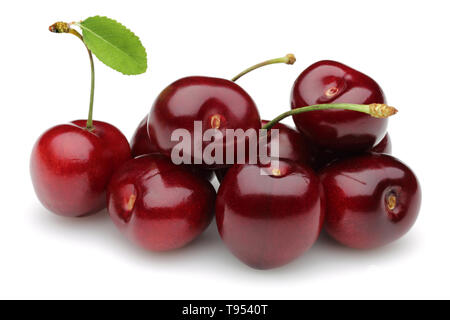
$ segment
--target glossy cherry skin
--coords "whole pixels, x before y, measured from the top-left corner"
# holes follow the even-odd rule
[[[295,129],[287,125],[280,123],[278,123],[271,128],[279,130],[279,158],[287,159],[298,162],[311,166],[315,159],[315,152],[313,147],[303,134],[302,134]],[[215,173],[220,183],[229,169],[225,168],[216,170]],[[268,155],[271,152],[270,135],[267,141]],[[270,121],[262,120],[262,127]]]
[[[284,159],[288,159],[293,161],[302,163],[310,166],[314,158],[314,152],[312,147],[310,143],[306,137],[295,129],[287,125],[281,123],[277,123],[271,129],[279,129],[279,157]],[[267,146],[268,148],[268,152],[270,152],[270,143],[271,141],[269,137]],[[266,125],[270,121],[262,120],[262,126]]]
[[[223,139],[216,140],[223,152],[225,163],[226,155],[226,129],[252,129],[256,130],[260,129],[260,120],[259,113],[253,100],[240,86],[228,80],[217,78],[194,76],[177,80],[162,91],[154,103],[148,118],[148,131],[150,139],[161,153],[170,156],[174,146],[178,144],[178,141],[171,141],[171,136],[175,129],[186,129],[191,135],[191,151],[189,155],[193,164],[195,158],[203,160],[201,164],[206,168],[215,169],[222,167],[229,167],[230,165],[214,163],[209,165],[202,159],[195,157],[194,148],[194,121],[202,121],[202,134],[208,129],[217,128],[223,135]],[[203,151],[211,142],[201,142],[201,135],[198,141]],[[236,150],[236,144],[244,143],[248,139],[244,139],[229,144]]]
[[[130,142],[132,157],[136,157],[147,154],[153,153],[157,153],[158,149],[150,141],[147,130],[147,122],[148,114],[139,124],[134,133]]]
[[[161,154],[152,154],[139,157],[127,162],[114,174],[108,187],[107,200],[107,208],[112,219],[120,231],[129,239],[136,244],[146,249],[154,251],[165,251],[179,248],[190,242],[202,233],[212,220],[215,200],[215,190],[209,182],[195,175],[185,167],[172,164],[170,160]]]
[[[30,168],[33,185],[38,198],[45,207],[56,214],[71,217],[82,216],[96,212],[104,208],[106,204],[106,188],[113,171],[126,161],[131,158],[130,147],[126,138],[117,128],[107,123],[99,121],[93,121],[94,129],[89,131],[85,128],[87,120],[78,120],[71,123],[56,126],[43,133],[35,144],[31,155]]]
[[[350,157],[360,154],[360,153],[339,152],[335,152],[319,148],[316,148],[315,153],[314,159],[312,162],[312,166],[316,171],[320,171],[328,165],[336,161]],[[388,133],[386,133],[385,137],[375,146],[369,152],[375,153],[379,153],[392,154],[392,143],[390,137]]]
[[[325,228],[329,235],[341,243],[352,248],[365,249],[380,247],[396,240],[408,232],[415,222],[419,212],[421,201],[421,191],[419,183],[414,173],[403,163],[390,155],[380,154],[368,154],[361,156],[347,159],[334,163],[323,170],[320,176],[325,192],[327,205],[326,210]]]
[[[291,109],[317,104],[332,103],[349,103],[358,104],[385,103],[385,98],[382,89],[373,79],[358,71],[338,62],[332,61],[320,61],[315,63],[302,72],[293,85],[291,96]],[[298,130],[304,133],[314,144],[326,149],[342,152],[350,152],[367,151],[380,142],[386,133],[387,119],[378,119],[363,113],[345,110],[321,110],[294,115],[294,121]]]
[[[151,143],[149,136],[147,132],[147,120],[148,116],[146,116],[139,124],[132,138],[131,143],[131,151],[133,157],[137,157],[142,155],[155,153],[159,153],[154,144]],[[192,172],[199,175],[205,179],[211,181],[215,173],[211,170],[202,169],[200,166],[194,165],[185,165],[190,168]]]
[[[249,266],[259,269],[268,269],[282,266],[297,258],[309,249],[317,239],[323,222],[324,204],[320,182],[312,170],[301,164],[287,160],[281,160],[278,172],[269,165],[234,165],[228,172],[219,189],[216,204],[216,220],[219,232],[226,245],[234,255]],[[261,175],[262,170],[269,175]]]

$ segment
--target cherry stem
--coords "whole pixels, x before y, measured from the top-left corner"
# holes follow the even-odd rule
[[[70,28],[71,24],[63,22],[58,22],[49,27],[50,32],[61,33],[69,33],[76,36],[82,41],[86,48],[89,56],[91,71],[91,82],[90,99],[88,117],[86,124],[86,130],[93,130],[93,106],[94,102],[95,80],[95,71],[93,58],[91,50],[87,46],[84,41],[83,37],[77,30]]]
[[[363,105],[359,104],[339,103],[334,104],[321,104],[302,107],[290,110],[281,114],[265,125],[261,128],[267,130],[273,127],[277,123],[287,117],[301,113],[313,111],[334,109],[347,110],[360,112],[368,114],[376,118],[386,118],[397,113],[397,109],[394,108],[385,104],[375,104]]]
[[[244,75],[254,70],[267,65],[279,63],[292,64],[294,64],[296,60],[294,54],[287,54],[286,56],[278,58],[268,60],[257,64],[246,69],[231,79],[231,81],[235,82],[236,81]]]

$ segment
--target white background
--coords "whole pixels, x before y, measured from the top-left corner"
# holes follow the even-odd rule
[[[449,298],[450,274],[449,239],[450,229],[449,188],[450,52],[449,47],[449,1],[214,1],[49,1],[0,1],[1,42],[0,79],[1,132],[0,298],[147,298],[151,299],[206,298],[294,299],[305,298]],[[182,250],[160,254],[146,252],[133,246],[117,231],[105,212],[84,219],[69,219],[55,216],[42,207],[34,194],[29,175],[29,156],[33,145],[40,134],[51,126],[87,116],[90,74],[87,54],[81,43],[74,36],[50,34],[47,27],[54,22],[80,20],[96,14],[112,17],[126,25],[140,37],[149,54],[149,71],[143,75],[128,78],[108,68],[96,59],[97,79],[94,118],[114,124],[130,138],[141,118],[148,112],[155,97],[166,86],[182,76],[203,75],[230,78],[249,65],[292,52],[298,57],[295,66],[275,65],[254,72],[238,81],[255,99],[263,118],[268,119],[289,108],[289,96],[293,81],[304,68],[321,58],[338,60],[370,75],[383,87],[389,102],[400,110],[389,124],[394,153],[414,170],[422,183],[423,199],[419,220],[409,234],[394,244],[372,251],[357,251],[342,247],[322,236],[312,250],[286,267],[268,271],[253,270],[238,261],[224,248],[214,224],[196,241]]]

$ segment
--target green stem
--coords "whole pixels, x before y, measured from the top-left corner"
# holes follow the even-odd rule
[[[72,25],[76,23],[57,22],[49,27],[49,31],[55,33],[69,33],[75,36],[81,40],[85,46],[87,50],[89,56],[91,71],[91,83],[90,100],[88,118],[86,124],[86,130],[93,130],[93,107],[94,101],[95,79],[95,74],[94,63],[92,53],[89,49],[85,43],[82,35],[76,30],[71,28],[71,24]]]
[[[93,108],[94,100],[95,80],[95,74],[94,63],[92,53],[88,48],[89,60],[90,58],[91,74],[91,83],[90,98],[89,111],[86,126],[87,129],[90,130],[93,128]]]
[[[246,69],[231,79],[231,81],[235,82],[236,81],[244,75],[254,70],[267,65],[279,63],[292,64],[294,64],[296,60],[294,55],[292,54],[287,54],[286,56],[274,59],[271,59],[257,64],[253,66]]]
[[[86,45],[81,34],[75,30],[70,28],[68,32],[76,36],[82,41],[86,48],[89,56],[91,71],[91,82],[90,99],[88,117],[86,124],[86,129],[91,130],[93,129],[93,106],[94,102],[95,80],[95,71],[93,58],[92,53]]]
[[[335,104],[322,104],[314,105],[293,109],[283,113],[278,116],[271,121],[264,125],[262,129],[268,129],[272,128],[275,124],[287,117],[298,114],[306,112],[321,110],[337,109],[344,110],[348,110],[360,112],[365,113],[377,118],[385,118],[390,116],[396,113],[398,111],[394,108],[383,104],[377,104],[363,105],[359,104],[339,103]]]

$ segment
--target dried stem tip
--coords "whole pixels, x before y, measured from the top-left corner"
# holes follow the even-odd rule
[[[378,104],[374,103],[369,105],[370,113],[371,116],[378,118],[386,118],[393,115],[397,113],[397,109],[393,107],[389,106],[385,104]]]
[[[70,29],[70,24],[65,22],[57,22],[55,23],[49,27],[49,31],[55,33],[69,33]]]
[[[295,63],[296,62],[296,58],[295,58],[294,54],[288,54],[287,53],[286,58],[288,58],[288,61],[285,63],[290,64],[291,64],[291,65]]]

